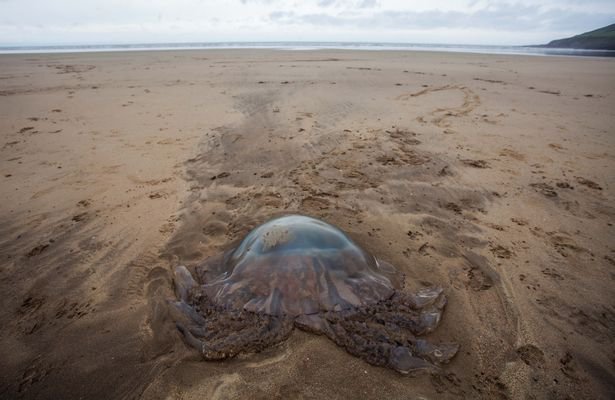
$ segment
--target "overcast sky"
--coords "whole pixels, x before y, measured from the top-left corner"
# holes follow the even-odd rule
[[[0,44],[58,44],[253,41],[361,41],[514,45],[541,43],[615,23],[615,0],[441,0],[267,0],[0,0]]]

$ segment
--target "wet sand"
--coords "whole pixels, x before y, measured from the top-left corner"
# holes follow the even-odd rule
[[[33,399],[106,398],[179,399],[214,398],[487,398],[491,399],[608,398],[615,390],[615,192],[615,60],[594,58],[538,57],[407,52],[213,50],[195,51],[0,56],[0,289],[4,300],[0,315],[0,397]],[[404,272],[409,289],[432,283],[445,287],[449,302],[441,324],[429,340],[461,343],[460,354],[437,375],[404,376],[353,357],[327,339],[295,330],[288,341],[262,352],[223,362],[205,362],[181,341],[165,302],[173,296],[171,268],[181,263],[190,266],[221,251],[256,225],[284,212],[317,216],[344,229],[358,243]]]

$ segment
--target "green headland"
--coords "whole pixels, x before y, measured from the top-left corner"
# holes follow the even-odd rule
[[[563,48],[586,49],[597,50],[615,50],[615,24],[612,24],[605,27],[571,37],[552,41],[547,44],[538,46],[536,47]]]

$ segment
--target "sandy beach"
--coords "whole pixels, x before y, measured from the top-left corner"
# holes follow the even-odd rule
[[[387,51],[282,51],[229,50],[0,55],[0,289],[3,301],[0,316],[0,397],[32,399],[235,399],[361,399],[608,399],[615,391],[615,59],[576,57],[544,57]],[[460,343],[460,352],[440,373],[405,376],[354,357],[325,337],[295,330],[288,340],[265,351],[220,362],[206,362],[182,341],[166,303],[174,297],[172,271],[180,263],[190,267],[217,253],[272,216],[292,213],[315,216],[341,228],[360,245],[405,273],[408,289],[430,284],[443,286],[449,301],[440,326],[429,339]]]

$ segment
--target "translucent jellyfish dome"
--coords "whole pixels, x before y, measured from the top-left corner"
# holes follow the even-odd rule
[[[377,259],[359,246],[339,229],[318,219],[299,215],[289,215],[270,220],[251,231],[236,248],[231,250],[221,259],[209,262],[218,264],[213,269],[219,272],[218,276],[203,285],[204,292],[214,303],[224,307],[246,310],[271,315],[286,315],[293,316],[318,313],[322,311],[339,311],[388,299],[402,285],[403,279],[393,266]],[[209,270],[207,261],[204,268]]]

